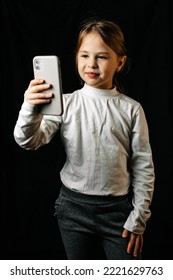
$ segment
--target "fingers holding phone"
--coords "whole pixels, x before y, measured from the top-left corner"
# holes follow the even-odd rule
[[[27,90],[26,89],[24,96],[26,101],[27,100],[30,104],[34,105],[45,104],[50,103],[54,95],[51,91],[52,86],[51,84],[45,83],[45,81],[41,79],[35,79],[30,82],[30,83]],[[46,90],[47,90],[47,92],[43,92]],[[50,88],[50,92],[49,90]]]

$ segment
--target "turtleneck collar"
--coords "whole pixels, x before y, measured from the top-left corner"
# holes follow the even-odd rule
[[[98,97],[111,97],[116,96],[120,94],[116,89],[116,87],[115,87],[112,89],[101,89],[95,88],[91,86],[90,86],[85,83],[83,87],[83,88],[80,89],[80,91],[81,93],[89,96]]]

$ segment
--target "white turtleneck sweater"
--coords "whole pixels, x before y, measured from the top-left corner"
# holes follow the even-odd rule
[[[41,146],[50,142],[55,133],[60,129],[62,141],[67,155],[65,164],[60,173],[61,179],[64,185],[72,190],[86,194],[99,195],[112,195],[116,196],[128,194],[129,186],[132,185],[134,195],[132,200],[134,208],[130,214],[124,226],[128,230],[141,235],[145,231],[146,222],[151,215],[150,206],[152,199],[154,188],[154,169],[146,119],[142,106],[135,100],[125,95],[120,93],[114,88],[111,90],[96,89],[85,84],[83,88],[72,93],[63,95],[64,112],[62,116],[41,115],[37,113],[37,106],[32,105],[24,101],[18,117],[14,131],[14,136],[16,141],[22,148],[30,150],[38,149]]]

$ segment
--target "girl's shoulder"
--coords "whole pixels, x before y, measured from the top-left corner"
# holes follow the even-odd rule
[[[129,110],[134,112],[139,110],[139,109],[143,107],[141,106],[140,102],[133,98],[123,93],[118,96],[118,104],[122,110],[126,111],[130,111]]]
[[[140,102],[133,98],[123,93],[122,93],[119,95],[119,99],[123,101],[122,102],[128,103],[134,106],[140,106]]]
[[[62,97],[64,102],[66,102],[64,103],[70,102],[77,98],[78,94],[78,90],[74,90],[73,92],[69,93],[63,93]]]

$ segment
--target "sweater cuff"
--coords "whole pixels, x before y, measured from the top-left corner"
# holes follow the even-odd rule
[[[38,114],[39,112],[38,107],[39,109],[38,105],[34,105],[29,103],[28,101],[24,100],[23,105],[22,103],[22,108],[20,109],[27,111],[31,113],[31,114],[34,113]]]

